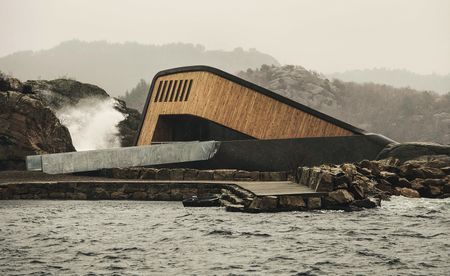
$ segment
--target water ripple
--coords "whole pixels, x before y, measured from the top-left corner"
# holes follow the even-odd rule
[[[186,209],[178,202],[96,201],[0,201],[0,275],[146,275],[150,274],[163,275],[185,274],[196,275],[214,274],[237,275],[260,274],[293,275],[343,275],[350,274],[369,275],[390,275],[395,274],[412,275],[449,275],[450,269],[448,262],[450,243],[450,200],[407,199],[402,197],[393,197],[391,201],[384,202],[382,208],[352,213],[336,211],[296,212],[271,214],[251,214],[229,213],[219,208],[200,208]]]

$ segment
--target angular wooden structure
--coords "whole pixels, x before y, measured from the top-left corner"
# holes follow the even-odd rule
[[[270,139],[347,136],[366,134],[362,130],[261,87],[215,68],[204,66],[190,66],[166,70],[158,73],[153,79],[143,112],[143,116],[135,144],[140,145],[146,145],[156,142],[172,141],[215,140]]]

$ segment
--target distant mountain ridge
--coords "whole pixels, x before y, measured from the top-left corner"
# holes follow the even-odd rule
[[[204,46],[182,43],[159,45],[145,45],[131,42],[123,43],[109,43],[105,41],[85,42],[77,40],[71,40],[62,43],[50,49],[38,51],[22,51],[0,58],[0,70],[22,80],[37,79],[54,79],[64,77],[74,78],[80,81],[95,84],[102,87],[114,96],[122,95],[141,79],[150,81],[157,72],[167,68],[198,64],[210,65],[232,73],[249,68],[257,68],[264,64],[280,65],[278,61],[272,56],[259,52],[255,49],[245,50],[238,48],[231,51],[211,50],[206,50]]]
[[[443,94],[450,92],[450,74],[445,75],[431,74],[425,75],[417,74],[407,70],[378,68],[373,69],[357,70],[346,71],[338,73],[328,74],[326,77],[338,79],[344,81],[350,81],[360,83],[374,83],[391,85],[398,88],[409,87],[416,90],[427,91],[432,91]]]

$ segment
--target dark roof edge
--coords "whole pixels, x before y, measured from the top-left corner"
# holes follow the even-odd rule
[[[152,81],[142,114],[141,122],[136,136],[134,145],[136,145],[145,119],[145,112],[148,108],[152,92],[157,79],[162,76],[186,72],[205,71],[214,74],[248,88],[276,100],[303,111],[354,133],[363,135],[367,134],[367,132],[354,126],[318,111],[307,106],[285,97],[267,89],[231,74],[216,68],[204,65],[195,65],[191,66],[179,67],[165,70],[158,72],[154,77]]]

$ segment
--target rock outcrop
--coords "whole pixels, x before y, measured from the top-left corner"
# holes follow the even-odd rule
[[[25,156],[29,155],[50,153],[74,151],[70,134],[67,128],[61,124],[59,120],[52,111],[39,99],[30,94],[30,90],[28,86],[23,84],[17,79],[0,76],[0,170],[11,169],[25,169]]]
[[[402,162],[422,156],[431,155],[450,155],[450,145],[444,145],[435,143],[413,142],[409,142],[411,143],[393,144],[389,145],[379,153],[377,159],[384,159],[392,157],[398,159]]]
[[[76,105],[82,100],[89,99],[110,99],[108,93],[97,86],[68,79],[58,79],[49,81],[43,80],[33,80],[22,83],[17,79],[1,74],[0,79],[0,155],[0,169],[25,169],[24,158],[28,155],[74,151],[71,137],[68,130],[55,115],[61,108]],[[132,146],[140,120],[140,114],[136,110],[127,108],[125,102],[116,99],[115,109],[125,115],[125,119],[119,122],[118,126],[121,146]]]
[[[74,106],[82,100],[89,99],[106,99],[110,98],[107,92],[101,88],[97,86],[69,79],[57,79],[55,80],[30,80],[24,83],[25,86],[30,87],[34,96],[42,101],[55,112],[64,107],[70,106]],[[127,108],[127,107],[124,101],[116,99],[115,109],[125,115],[125,119],[118,124],[121,146],[132,146],[140,121],[140,113],[133,109]]]

